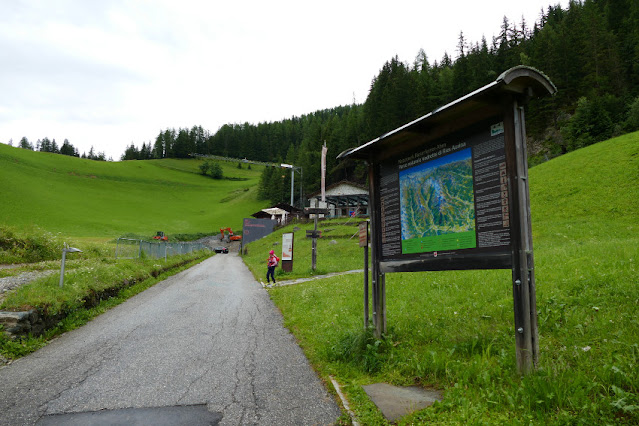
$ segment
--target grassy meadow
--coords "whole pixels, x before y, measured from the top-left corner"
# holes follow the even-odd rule
[[[29,151],[0,144],[0,224],[22,232],[31,230],[34,225],[45,231],[67,237],[98,238],[110,239],[129,233],[153,236],[159,229],[169,234],[208,232],[217,233],[222,226],[240,230],[243,218],[265,207],[265,203],[256,200],[256,189],[263,166],[253,165],[250,171],[245,166],[239,170],[236,163],[220,162],[225,179],[216,180],[200,175],[198,167],[200,160],[178,160],[170,159],[143,161],[101,162],[47,153]]]
[[[388,333],[383,340],[374,340],[371,330],[363,330],[362,274],[346,275],[270,289],[270,295],[284,315],[286,325],[295,335],[315,368],[324,379],[333,374],[344,390],[361,424],[378,425],[388,424],[360,386],[378,382],[435,388],[443,391],[444,401],[400,420],[400,424],[639,424],[639,154],[639,132],[581,149],[530,169],[540,348],[539,369],[521,378],[516,369],[511,271],[454,271],[386,274]],[[357,240],[321,238],[318,247],[318,269],[324,272],[362,268],[363,256]],[[264,239],[249,245],[245,260],[257,277],[263,279],[267,249],[279,247],[282,232],[291,232],[292,228],[285,228]],[[310,245],[302,230],[296,232],[294,273],[279,273],[278,279],[310,275]],[[356,231],[356,226],[346,225],[342,231],[330,231],[345,235]],[[328,222],[320,224],[320,229],[339,227]]]

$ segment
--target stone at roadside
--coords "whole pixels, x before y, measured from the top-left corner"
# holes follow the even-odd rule
[[[31,310],[24,312],[8,312],[0,311],[0,325],[2,325],[5,333],[10,336],[25,335],[33,331],[33,326],[39,322],[39,317],[35,310]]]

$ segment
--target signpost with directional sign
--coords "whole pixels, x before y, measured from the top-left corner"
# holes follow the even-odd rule
[[[317,249],[317,238],[321,238],[321,232],[317,230],[318,220],[318,214],[327,215],[329,212],[329,210],[324,208],[305,208],[305,212],[307,215],[314,214],[314,230],[306,230],[306,238],[312,238],[312,271],[316,271]]]

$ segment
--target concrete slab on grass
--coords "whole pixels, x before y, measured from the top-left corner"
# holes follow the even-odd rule
[[[434,390],[429,390],[418,387],[398,387],[383,383],[362,386],[366,393],[379,409],[388,421],[393,422],[408,414],[422,409],[431,405],[436,401],[441,401],[442,397],[441,392]]]

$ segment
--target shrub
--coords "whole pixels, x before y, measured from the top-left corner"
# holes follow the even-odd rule
[[[4,227],[0,227],[0,263],[27,263],[58,259],[60,259],[63,243],[56,235],[36,229],[24,235],[18,235],[11,229]]]
[[[210,165],[207,160],[205,162],[199,165],[199,169],[200,169],[202,175],[207,175],[208,171],[209,171]]]
[[[214,162],[209,162],[208,160],[198,166],[203,176],[209,175],[215,179],[223,179],[223,172],[222,168],[218,163]]]
[[[210,167],[209,171],[212,178],[217,179],[222,179],[223,177],[223,171],[221,167],[218,163],[213,163]]]

